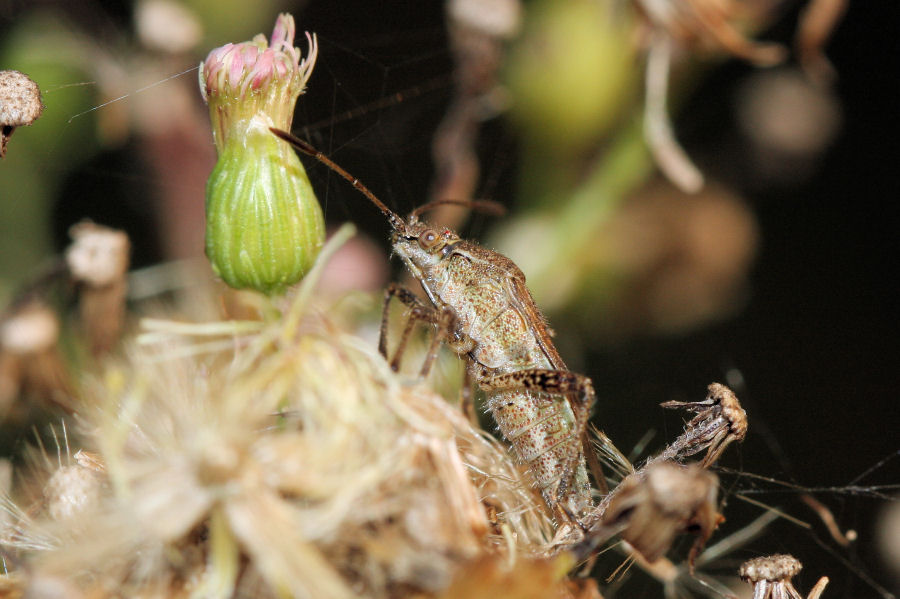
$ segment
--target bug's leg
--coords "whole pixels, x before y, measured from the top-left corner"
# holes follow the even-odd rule
[[[577,441],[580,451],[572,453],[563,469],[563,475],[557,490],[557,499],[565,498],[569,482],[575,483],[574,476],[580,460],[586,451],[593,452],[587,434],[587,425],[590,417],[590,413],[596,398],[592,382],[588,377],[576,373],[576,380],[574,392],[559,391],[569,398],[576,420],[574,437]]]
[[[426,304],[408,289],[396,283],[390,283],[385,290],[384,301],[378,349],[382,356],[388,359],[387,340],[387,333],[390,303],[394,296],[410,309],[410,313],[399,342],[390,363],[391,369],[395,371],[399,370],[400,361],[408,343],[410,337],[417,323],[422,322],[433,324],[438,323],[439,318],[437,310]]]
[[[575,425],[572,437],[577,440],[577,450],[571,453],[563,466],[559,484],[556,490],[557,503],[567,496],[570,479],[574,477],[576,468],[583,454],[582,438],[584,439],[590,412],[595,399],[595,394],[591,380],[585,376],[574,372],[548,369],[528,369],[494,376],[481,380],[480,385],[486,392],[519,389],[538,391],[558,396],[563,395],[569,399],[575,418]]]
[[[447,342],[455,352],[462,354],[468,353],[474,346],[474,341],[466,336],[460,338],[455,335],[456,325],[456,316],[452,309],[446,307],[438,309],[425,303],[405,287],[392,282],[386,287],[379,343],[379,352],[387,359],[387,326],[391,299],[395,297],[408,307],[410,312],[399,342],[390,363],[392,370],[397,371],[404,352],[414,329],[419,322],[436,325],[436,332],[432,339],[418,376],[426,378],[436,358],[442,342]]]
[[[451,336],[456,327],[456,318],[455,313],[449,308],[446,307],[436,312],[434,323],[437,325],[437,329],[433,337],[424,361],[420,371],[420,377],[425,378],[428,374],[440,348],[441,342],[447,342],[451,344]]]
[[[420,377],[425,378],[431,370],[442,342],[446,343],[453,351],[462,356],[475,349],[475,341],[467,335],[459,335],[456,331],[456,312],[446,306],[439,310],[435,310],[436,316],[433,324],[437,325],[437,330],[431,340],[431,344],[425,357],[425,361],[422,365],[422,369],[419,373]],[[463,381],[463,384],[468,384],[471,389],[471,381]]]

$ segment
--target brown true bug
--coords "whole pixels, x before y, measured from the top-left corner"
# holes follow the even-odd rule
[[[505,438],[511,443],[519,458],[527,463],[547,503],[562,521],[584,522],[593,506],[582,440],[595,394],[590,379],[567,369],[552,342],[547,326],[525,284],[525,276],[510,259],[463,239],[449,229],[436,229],[418,219],[421,212],[441,203],[479,204],[440,199],[417,209],[405,220],[392,211],[360,182],[308,143],[286,132],[272,128],[273,133],[303,153],[316,158],[352,184],[386,215],[392,228],[391,241],[395,253],[400,256],[413,276],[420,282],[432,305],[428,305],[403,286],[391,284],[386,290],[379,351],[387,358],[386,329],[389,303],[394,296],[410,308],[410,318],[390,366],[396,370],[407,339],[417,321],[439,326],[421,372],[427,375],[442,339],[467,360],[467,373],[487,395],[487,405]]]

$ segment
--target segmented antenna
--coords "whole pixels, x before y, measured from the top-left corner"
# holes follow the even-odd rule
[[[403,230],[406,223],[402,218],[391,210],[370,190],[357,179],[313,146],[288,132],[275,128],[269,130],[278,137],[292,145],[295,149],[316,159],[345,179],[357,190],[365,196],[383,212],[388,218],[392,227],[396,230]]]

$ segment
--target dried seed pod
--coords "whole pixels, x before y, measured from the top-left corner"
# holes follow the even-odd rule
[[[746,20],[761,22],[764,16],[763,10],[751,10],[735,0],[713,1],[709,0],[661,1],[637,0],[636,6],[647,27],[653,30],[663,32],[684,47],[692,49],[703,48],[715,49],[760,66],[771,66],[783,61],[787,55],[787,49],[778,43],[757,41],[746,36],[739,28],[739,21]]]
[[[21,307],[0,324],[0,417],[5,416],[15,398],[22,392],[30,393],[39,398],[49,400],[71,412],[72,387],[68,373],[58,349],[59,325],[56,315],[47,307],[37,302],[32,302]]]
[[[53,473],[43,488],[43,497],[44,507],[51,518],[55,520],[71,520],[87,512],[98,508],[106,485],[105,469],[99,456],[80,450],[74,456],[75,464],[62,466]]]
[[[686,193],[697,193],[704,185],[703,175],[680,145],[674,134],[667,106],[669,79],[673,60],[679,50],[696,51],[703,48],[717,49],[761,66],[770,66],[783,61],[787,51],[779,44],[755,41],[745,36],[739,29],[738,22],[747,16],[751,22],[762,20],[763,12],[758,10],[747,11],[745,6],[733,0],[636,0],[634,4],[647,32],[647,62],[645,81],[644,131],[649,146],[660,169],[677,186]]]
[[[688,558],[691,563],[722,519],[716,508],[718,481],[716,476],[696,465],[683,466],[669,461],[652,463],[625,478],[611,494],[599,523],[589,534],[608,538],[617,533],[648,561],[653,562],[662,557],[670,547],[676,535],[683,532],[694,532],[699,535]]]
[[[90,221],[83,221],[68,229],[73,242],[66,250],[66,262],[73,277],[78,281],[96,287],[101,287],[117,283],[123,279],[129,265],[129,253],[130,245],[128,237],[124,232],[96,224]]]
[[[754,585],[753,599],[804,599],[792,584],[791,579],[799,573],[802,568],[801,562],[791,555],[785,554],[774,555],[752,559],[742,564],[739,570],[739,574],[742,579]],[[822,577],[809,593],[807,599],[818,599],[829,581],[828,577]]]
[[[119,338],[124,320],[125,298],[127,290],[126,274],[129,266],[130,243],[126,233],[87,221],[72,226],[69,232],[73,242],[66,250],[65,259],[72,277],[81,284],[79,305],[80,315],[94,355],[99,355],[109,350]]]
[[[12,316],[5,321],[0,328],[0,345],[5,351],[22,356],[41,353],[55,346],[59,336],[59,323],[54,313],[48,308],[40,303],[34,302],[21,308]]]
[[[43,108],[39,87],[32,79],[23,73],[13,70],[1,70],[0,75],[0,159],[5,156],[8,140],[16,127],[30,125],[41,115]]]
[[[657,459],[682,459],[707,449],[707,453],[701,464],[703,468],[707,468],[717,461],[728,445],[734,441],[742,442],[746,435],[748,426],[746,413],[734,393],[727,386],[717,383],[709,384],[707,397],[701,402],[685,402],[671,401],[660,404],[667,408],[684,408],[698,414],[686,426],[684,431]]]
[[[836,75],[834,68],[824,53],[824,48],[828,40],[843,18],[849,4],[848,0],[810,0],[800,14],[800,20],[795,41],[799,62],[809,77],[819,84],[832,82]]]

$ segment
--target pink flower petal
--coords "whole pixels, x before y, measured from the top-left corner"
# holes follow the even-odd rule
[[[259,57],[254,68],[250,74],[250,88],[257,89],[266,81],[272,78],[273,69],[275,56],[275,52],[270,49],[262,53]]]
[[[278,50],[283,50],[292,47],[295,34],[295,23],[293,17],[286,13],[281,13],[276,20],[271,39],[271,48]]]

